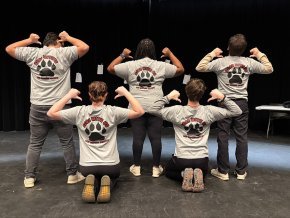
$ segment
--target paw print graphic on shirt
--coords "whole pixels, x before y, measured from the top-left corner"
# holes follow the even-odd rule
[[[41,72],[40,73],[40,76],[53,76],[55,75],[53,71],[57,68],[56,67],[54,63],[50,60],[47,60],[47,62],[44,58],[39,64],[37,67],[37,71]]]
[[[147,71],[140,71],[142,72],[138,73],[137,80],[139,82],[139,86],[144,87],[144,86],[149,87],[151,87],[152,83],[153,81],[154,83],[154,78],[153,74]]]
[[[106,133],[106,129],[103,127],[102,126],[98,121],[97,124],[93,123],[90,124],[85,130],[86,134],[89,136],[89,140],[91,141],[95,141],[104,140],[105,138],[102,134]]]
[[[200,136],[202,133],[203,129],[203,125],[199,123],[194,122],[196,123],[191,123],[187,126],[184,127],[185,131],[186,129],[187,135],[187,136],[192,137]]]
[[[243,68],[233,68],[231,72],[230,70],[228,73],[229,83],[232,84],[242,84],[242,79],[245,75],[245,74],[242,69]]]

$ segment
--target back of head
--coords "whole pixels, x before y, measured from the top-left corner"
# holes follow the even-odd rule
[[[58,41],[59,39],[60,41],[60,38],[56,33],[52,32],[48,32],[45,37],[43,41],[43,45],[45,46],[56,45]]]
[[[143,39],[138,43],[135,55],[135,58],[136,60],[141,59],[146,57],[150,58],[154,60],[156,60],[156,54],[154,42],[150,39],[148,38],[144,38],[146,39]]]
[[[204,81],[200,79],[196,78],[192,78],[186,85],[185,87],[185,91],[187,96],[190,101],[200,101],[206,89],[206,87]]]
[[[230,38],[228,43],[228,47],[230,56],[241,56],[244,52],[247,46],[247,44],[246,37],[242,34],[237,34],[231,37]]]
[[[97,103],[105,100],[107,93],[107,88],[108,90],[106,83],[101,81],[94,81],[89,84],[89,92],[90,100]]]

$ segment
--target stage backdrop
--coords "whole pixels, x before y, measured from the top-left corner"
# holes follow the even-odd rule
[[[249,98],[250,114],[249,125],[250,129],[265,130],[267,123],[267,112],[255,111],[257,105],[282,102],[290,99],[290,79],[288,55],[290,34],[286,29],[290,26],[289,4],[287,0],[274,1],[268,0],[245,0],[241,1],[231,0],[198,0],[194,1],[186,0],[73,0],[67,1],[63,0],[45,1],[27,0],[29,1],[8,1],[6,8],[2,7],[10,16],[1,15],[2,30],[0,36],[1,49],[0,70],[0,83],[1,87],[0,102],[0,130],[4,131],[21,130],[29,129],[28,117],[29,113],[30,75],[28,67],[22,62],[14,59],[6,54],[5,47],[9,44],[29,37],[30,33],[38,33],[42,40],[47,32],[51,31],[58,32],[65,30],[71,35],[81,39],[90,45],[90,50],[87,54],[72,65],[72,86],[81,90],[84,104],[90,103],[87,97],[87,85],[94,80],[102,80],[108,84],[110,93],[106,103],[126,107],[128,103],[123,99],[114,100],[114,90],[121,85],[128,86],[119,78],[105,71],[109,63],[122,52],[123,48],[130,48],[134,54],[137,44],[142,38],[149,37],[155,42],[158,56],[162,55],[161,51],[165,47],[169,47],[185,66],[185,74],[204,79],[208,88],[202,101],[205,105],[210,90],[217,87],[217,81],[214,73],[197,73],[195,68],[201,58],[216,47],[221,48],[227,55],[227,43],[230,36],[237,33],[244,33],[248,40],[248,48],[245,55],[249,55],[249,49],[257,47],[268,56],[274,67],[274,73],[270,75],[252,75],[249,82]],[[181,90],[183,105],[186,99],[184,92],[183,76],[166,80],[163,86],[165,95],[173,89]],[[280,132],[287,132],[289,121],[279,121],[276,126]],[[82,83],[75,83],[75,77],[78,72],[82,74]],[[97,68],[101,63],[104,67],[104,75],[97,74]],[[82,103],[74,101],[72,105],[78,105]],[[165,122],[166,126],[171,124]]]

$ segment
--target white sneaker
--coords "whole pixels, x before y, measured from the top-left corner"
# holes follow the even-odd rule
[[[245,180],[246,176],[247,176],[247,172],[243,173],[245,174],[240,174],[236,173],[238,181],[239,180]]]
[[[75,175],[69,175],[67,180],[67,184],[74,184],[81,181],[85,179],[85,178],[81,173],[77,171]]]
[[[25,188],[29,188],[34,187],[34,184],[36,180],[35,178],[26,178],[25,176],[24,180],[24,184]]]
[[[141,167],[139,166],[132,165],[132,167],[131,165],[129,169],[131,173],[135,176],[140,176],[141,174]]]
[[[161,165],[158,166],[160,167],[154,167],[153,165],[152,172],[152,177],[155,177],[156,178],[160,176],[160,175],[163,171],[163,169]]]
[[[225,181],[229,180],[229,174],[228,173],[226,174],[221,173],[217,170],[219,169],[212,169],[211,172],[212,175],[220,179]]]

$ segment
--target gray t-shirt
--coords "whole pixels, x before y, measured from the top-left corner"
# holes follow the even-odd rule
[[[131,93],[140,103],[145,111],[146,113],[150,105],[163,96],[162,84],[166,78],[171,78],[175,75],[177,68],[176,66],[169,63],[164,62],[150,59],[151,58],[144,58],[139,60],[134,61],[130,61],[116,65],[114,68],[116,75],[127,81],[129,85],[129,89]]]
[[[226,97],[224,103],[227,109],[214,106],[210,105],[205,106],[201,105],[195,109],[189,106],[185,106],[177,105],[161,109],[165,103],[169,103],[167,97],[163,97],[163,98],[155,102],[154,106],[151,109],[150,113],[154,114],[161,117],[167,121],[172,122],[175,132],[175,139],[176,143],[174,155],[179,158],[190,159],[196,159],[201,158],[208,157],[208,140],[210,129],[210,125],[214,122],[222,119],[226,117],[230,117],[235,116],[241,114],[241,110],[237,104],[231,100]]]
[[[248,84],[249,76],[254,73],[261,73],[259,74],[265,73],[265,66],[261,63],[257,61],[252,58],[235,56],[225,56],[227,57],[215,59],[208,64],[208,71],[214,71],[217,75],[218,85],[218,89],[224,94],[228,97],[233,99],[238,98],[248,99],[248,95],[247,88]]]
[[[79,106],[64,110],[61,111],[61,119],[66,123],[72,124],[77,126],[78,130],[80,147],[80,165],[84,166],[107,165],[115,165],[120,162],[118,149],[117,146],[117,125],[121,123],[125,123],[128,119],[130,109],[107,105],[97,108],[93,108],[90,104],[90,106]]]
[[[31,77],[31,84],[30,103],[37,105],[52,105],[60,99],[69,91],[71,87],[70,78],[70,67],[73,62],[78,59],[77,46],[72,46],[55,48],[44,46],[43,48],[29,47],[20,47],[16,48],[16,58],[21,61],[24,61],[30,67]]]

